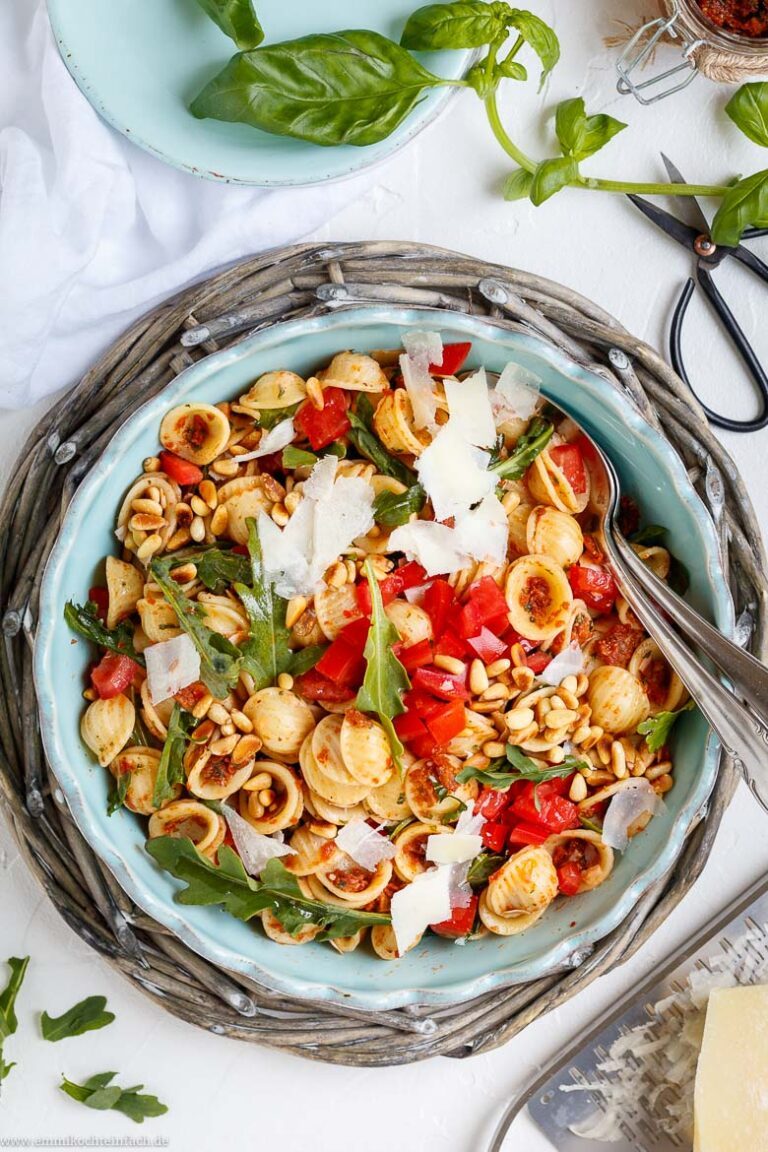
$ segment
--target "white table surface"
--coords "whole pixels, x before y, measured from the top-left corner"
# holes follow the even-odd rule
[[[311,1149],[330,1152],[346,1142],[368,1151],[481,1152],[502,1107],[522,1083],[601,1011],[767,867],[768,841],[764,817],[742,786],[722,825],[713,853],[700,880],[669,920],[635,958],[529,1028],[499,1051],[461,1062],[440,1058],[420,1065],[378,1070],[335,1068],[205,1034],[163,1013],[114,973],[67,928],[24,868],[7,830],[0,826],[0,957],[31,954],[32,962],[19,1004],[20,1031],[6,1046],[6,1055],[19,1063],[6,1083],[0,1110],[0,1139],[160,1137],[178,1150]],[[311,238],[319,240],[393,239],[429,242],[517,266],[566,283],[610,310],[637,334],[662,348],[671,305],[692,264],[687,255],[659,235],[622,199],[569,191],[541,209],[503,202],[496,193],[506,168],[475,99],[467,93],[411,147],[378,170],[376,187]],[[615,94],[611,55],[601,41],[613,21],[650,6],[617,0],[584,0],[571,4],[540,0],[531,6],[558,26],[565,57],[542,100],[549,111],[562,98],[581,93],[591,111],[608,110],[631,125],[589,168],[611,178],[662,178],[658,151],[665,149],[691,179],[713,179],[765,165],[757,148],[743,141],[721,112],[728,94],[700,79],[687,92],[647,110]],[[139,1129],[117,1114],[88,1112],[55,1088],[62,1070],[75,1079],[114,1067],[124,1084],[143,1082],[170,1106],[170,1114]],[[747,415],[752,409],[749,388],[699,304],[693,305],[686,343],[691,369],[705,397]],[[56,1015],[87,994],[105,993],[118,1020],[108,1029],[55,1046],[37,1037],[36,1013],[44,1007]],[[765,458],[768,432],[724,438],[749,487],[763,525],[768,525]],[[767,298],[753,284],[724,270],[722,278],[745,325],[755,332]],[[40,414],[40,410],[0,415],[0,476],[9,476],[15,447]],[[542,156],[549,129],[538,131],[537,100],[517,92],[508,113],[522,124],[522,139]],[[550,1146],[523,1117],[508,1144],[524,1152],[542,1152]],[[768,361],[768,327],[762,322],[762,356]]]

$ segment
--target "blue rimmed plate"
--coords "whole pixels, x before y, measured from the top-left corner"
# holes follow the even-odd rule
[[[676,553],[691,571],[690,601],[730,635],[733,617],[714,528],[676,453],[608,383],[539,339],[514,333],[485,320],[439,311],[360,308],[280,325],[210,357],[186,371],[127,421],[77,491],[50,557],[42,585],[35,655],[35,673],[45,751],[82,833],[134,901],[196,951],[223,968],[234,970],[288,994],[382,1010],[410,1003],[440,1004],[462,1001],[487,990],[537,978],[556,969],[617,926],[651,884],[671,868],[687,831],[712,790],[719,754],[704,719],[694,712],[682,718],[675,731],[675,787],[666,797],[666,812],[656,817],[619,860],[607,882],[591,893],[556,904],[526,933],[508,938],[488,937],[461,947],[432,936],[398,962],[385,963],[363,949],[341,956],[325,944],[291,948],[273,944],[259,931],[213,908],[182,907],[173,901],[177,883],[158,869],[144,850],[144,822],[124,811],[107,817],[108,773],[94,764],[79,738],[83,676],[89,654],[84,643],[75,643],[61,616],[67,598],[83,601],[100,561],[114,548],[113,524],[121,496],[139,470],[143,459],[156,451],[159,422],[166,409],[187,399],[215,402],[242,393],[255,376],[278,366],[305,375],[343,348],[369,349],[397,346],[405,329],[439,328],[445,340],[472,340],[472,362],[497,371],[512,358],[542,379],[542,392],[578,419],[609,453],[619,472],[624,490],[636,496],[647,521],[667,525]]]
[[[62,58],[84,95],[100,115],[138,145],[176,167],[213,180],[262,186],[305,185],[346,177],[385,158],[408,142],[443,109],[457,89],[441,88],[429,94],[394,133],[381,143],[363,148],[348,146],[327,148],[267,134],[246,125],[195,119],[187,109],[190,101],[236,51],[235,46],[192,0],[48,0],[50,18]],[[398,41],[406,20],[416,5],[410,0],[327,0],[320,4],[307,0],[258,0],[258,12],[268,42],[279,42],[312,32],[328,32],[354,28],[372,29]],[[429,70],[449,80],[462,76],[471,54],[465,52],[437,52],[419,57]]]

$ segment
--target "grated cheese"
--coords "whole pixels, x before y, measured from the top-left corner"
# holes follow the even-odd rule
[[[649,781],[643,778],[637,778],[625,782],[620,790],[615,793],[611,800],[605,815],[602,831],[602,839],[605,844],[620,851],[625,851],[629,843],[629,832],[633,825],[645,815],[653,816],[659,809],[664,807],[662,799],[653,789]]]
[[[189,636],[184,633],[175,638],[148,646],[145,650],[148,689],[152,703],[157,704],[174,696],[180,691],[200,679],[200,655]]]
[[[391,859],[397,854],[397,848],[389,839],[360,818],[354,818],[341,828],[334,843],[358,864],[369,871],[374,871],[378,864],[384,860]]]
[[[488,448],[493,446],[497,436],[485,369],[481,369],[461,382],[453,378],[447,378],[443,381],[449,408],[450,420],[459,428],[462,435],[467,442],[479,448]]]

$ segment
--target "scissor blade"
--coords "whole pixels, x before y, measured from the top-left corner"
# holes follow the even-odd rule
[[[627,197],[646,217],[669,236],[685,247],[690,249],[699,234],[699,230],[691,227],[677,219],[662,209],[638,196],[631,194]]]
[[[676,206],[692,225],[698,229],[699,233],[709,235],[711,226],[706,217],[697,199],[694,197],[674,196]],[[687,182],[675,164],[662,152],[661,157],[670,180],[676,184],[686,184]]]

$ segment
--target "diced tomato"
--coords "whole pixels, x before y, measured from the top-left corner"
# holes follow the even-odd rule
[[[361,684],[365,673],[365,661],[360,653],[338,638],[331,643],[322,656],[315,667],[318,672],[339,686],[344,686],[349,696],[350,689]]]
[[[396,655],[405,669],[410,674],[420,667],[432,664],[433,658],[433,653],[430,641],[426,639],[402,648]]]
[[[349,395],[347,391],[329,386],[323,390],[324,407],[318,410],[310,400],[305,401],[298,410],[294,418],[294,426],[299,435],[307,439],[312,449],[317,452],[342,437],[352,427],[347,412],[349,404]]]
[[[418,737],[410,741],[409,749],[414,756],[418,759],[431,759],[437,754],[439,750],[431,734],[428,732],[423,736]]]
[[[586,605],[594,611],[600,613],[605,613],[610,611],[618,596],[618,588],[611,572],[606,569],[572,565],[568,571],[568,577],[574,596],[584,601]]]
[[[400,581],[402,590],[407,590],[421,585],[427,582],[428,578],[426,571],[421,565],[414,561],[403,563],[396,571],[396,575]]]
[[[502,657],[507,651],[507,645],[490,631],[487,627],[483,626],[477,636],[468,638],[467,643],[472,649],[478,658],[487,663],[492,662]]]
[[[316,667],[300,675],[294,683],[294,690],[307,700],[335,702],[350,701],[352,697],[349,687],[338,684],[320,673]]]
[[[440,669],[423,667],[416,670],[413,679],[414,686],[445,701],[469,699],[469,693],[466,684],[467,677],[466,672],[462,675],[451,674]]]
[[[458,342],[443,345],[443,359],[440,365],[430,364],[429,370],[432,375],[454,375],[462,367],[470,353],[472,346],[471,342]]]
[[[377,583],[381,594],[383,605],[387,605],[402,593],[404,586],[398,570]],[[363,581],[355,586],[355,590],[359,609],[365,616],[370,616],[372,609],[370,589],[367,580]]]
[[[448,619],[449,611],[454,602],[454,590],[448,582],[441,578],[436,578],[426,589],[422,606],[432,620],[433,632],[436,637],[441,637],[445,629]]]
[[[415,711],[408,711],[395,717],[393,723],[395,730],[401,741],[409,745],[412,740],[428,735],[425,723]]]
[[[130,657],[112,653],[107,653],[91,671],[91,682],[100,699],[109,699],[115,697],[126,690],[133,682],[138,666]]]
[[[461,609],[458,632],[465,639],[479,635],[483,626],[495,634],[499,634],[508,628],[508,607],[504,596],[492,577],[484,577],[470,586],[466,600]]]
[[[159,456],[161,470],[171,479],[183,487],[200,484],[204,477],[204,473],[198,466],[191,462],[185,460],[169,451],[162,451]]]
[[[232,547],[232,552],[239,555],[248,556],[248,551],[247,546],[243,544],[237,544]]]
[[[603,564],[605,561],[605,555],[597,540],[593,534],[589,533],[583,533],[584,551],[589,559],[597,564]]]
[[[96,607],[96,614],[101,621],[105,623],[108,611],[109,597],[106,587],[95,586],[89,590],[88,598]]]
[[[478,896],[473,894],[468,905],[464,907],[458,907],[454,909],[451,918],[439,923],[430,925],[431,930],[440,936],[454,939],[468,936],[473,930],[479,900]]]
[[[359,618],[344,626],[337,638],[342,640],[346,644],[362,654],[365,647],[370,629],[370,621],[365,618]]]
[[[579,810],[574,803],[561,794],[563,788],[568,786],[568,778],[562,778],[564,782],[556,780],[535,784],[528,781],[511,803],[511,809],[520,821],[535,826],[540,825],[552,832],[560,832],[579,826]]]
[[[480,833],[484,846],[496,853],[501,852],[504,848],[507,841],[508,831],[506,824],[491,821],[487,821],[483,826]]]
[[[549,457],[562,472],[575,494],[583,494],[587,488],[587,476],[583,458],[579,447],[574,444],[565,444],[549,448]]]
[[[558,885],[560,892],[567,896],[572,896],[576,894],[581,886],[582,874],[578,864],[574,862],[566,862],[557,869]]]
[[[283,453],[281,449],[280,451],[268,454],[258,458],[259,472],[274,475],[284,473],[283,458]]]
[[[508,805],[510,801],[509,792],[501,790],[483,787],[474,805],[474,813],[484,816],[486,820],[495,821]]]
[[[466,718],[464,706],[462,700],[453,700],[442,706],[439,710],[426,719],[426,725],[430,733],[438,745],[444,745],[462,732],[466,726]]]
[[[550,830],[539,824],[518,823],[509,830],[507,842],[510,848],[514,849],[532,845],[542,844],[552,834]]]
[[[406,708],[409,712],[413,712],[424,720],[427,716],[431,715],[441,707],[441,702],[435,699],[432,695],[417,688],[412,688],[403,694],[403,702]]]
[[[553,658],[550,654],[542,652],[533,652],[526,655],[526,665],[537,675],[546,668]]]
[[[467,645],[457,634],[452,628],[448,627],[444,631],[435,645],[434,650],[436,655],[445,655],[460,659],[464,659],[467,654]]]
[[[664,703],[668,694],[671,675],[671,669],[663,658],[656,658],[645,664],[640,675],[647,695],[652,705],[657,707]]]
[[[642,640],[643,636],[642,632],[628,625],[619,623],[615,625],[596,641],[595,646],[596,653],[604,663],[626,668],[635,649]]]

